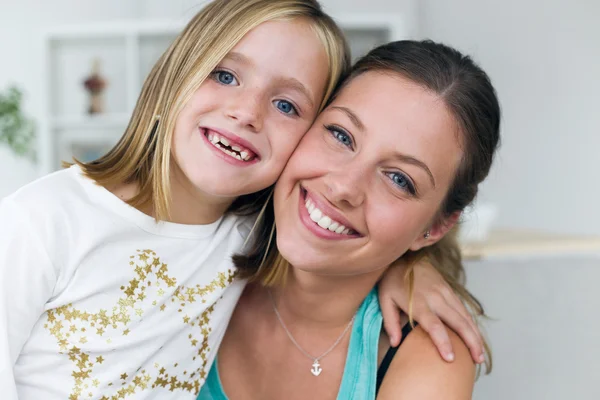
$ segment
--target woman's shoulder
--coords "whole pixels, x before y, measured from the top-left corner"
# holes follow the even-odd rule
[[[457,334],[450,330],[449,334],[455,353],[455,360],[450,363],[443,360],[428,333],[424,331],[422,327],[417,326],[406,338],[394,357],[385,376],[377,398],[382,400],[387,399],[459,400],[471,398],[475,377],[476,368],[467,347]]]

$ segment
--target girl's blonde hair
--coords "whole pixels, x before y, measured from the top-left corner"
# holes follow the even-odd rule
[[[267,21],[299,18],[308,22],[324,46],[329,62],[329,73],[324,97],[319,111],[334,90],[339,78],[347,73],[350,66],[348,46],[340,29],[330,17],[324,13],[316,0],[215,0],[200,11],[187,25],[156,63],[146,79],[126,131],[114,148],[97,160],[86,163],[75,160],[85,174],[101,185],[109,187],[125,183],[137,183],[140,192],[128,202],[135,207],[152,207],[156,220],[169,219],[170,189],[171,145],[176,119],[185,105],[194,93],[228,53],[250,30]],[[237,200],[229,211],[247,214],[258,211],[263,204],[266,190]]]

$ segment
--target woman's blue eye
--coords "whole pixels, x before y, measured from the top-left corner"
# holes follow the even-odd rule
[[[298,114],[296,109],[292,103],[288,101],[284,100],[275,100],[274,103],[277,108],[278,109],[285,114]]]
[[[394,172],[390,172],[392,173],[388,173],[388,175],[395,185],[406,191],[407,191],[412,194],[415,194],[415,190],[413,185],[411,181],[403,174]]]
[[[352,148],[353,142],[352,138],[350,135],[340,128],[336,126],[325,126],[326,129],[330,131],[332,135],[336,140],[342,144],[347,147]]]
[[[214,74],[217,81],[225,85],[231,85],[232,83],[237,84],[237,81],[235,77],[232,73],[225,71],[215,71]]]

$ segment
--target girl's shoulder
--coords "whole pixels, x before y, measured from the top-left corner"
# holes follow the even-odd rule
[[[3,204],[11,203],[17,205],[19,209],[28,214],[41,217],[45,215],[50,217],[55,212],[61,209],[69,209],[77,198],[83,196],[85,192],[84,188],[85,184],[93,185],[93,182],[83,176],[79,168],[75,166],[46,175],[25,185],[13,193],[1,200]]]

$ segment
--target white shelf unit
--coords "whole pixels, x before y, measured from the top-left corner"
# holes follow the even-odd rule
[[[74,156],[84,160],[94,159],[110,149],[124,132],[145,78],[155,62],[185,25],[174,21],[144,21],[136,20],[57,27],[46,32],[44,39],[45,61],[42,72],[44,79],[45,112],[40,122],[39,159],[41,175],[60,169],[62,160],[69,161]],[[372,14],[338,16],[336,20],[346,33],[355,57],[359,56],[378,44],[407,37],[407,26],[400,15]],[[101,60],[101,75],[107,79],[108,84],[104,92],[105,113],[97,115],[87,115],[88,97],[82,82],[90,73],[93,59]]]

